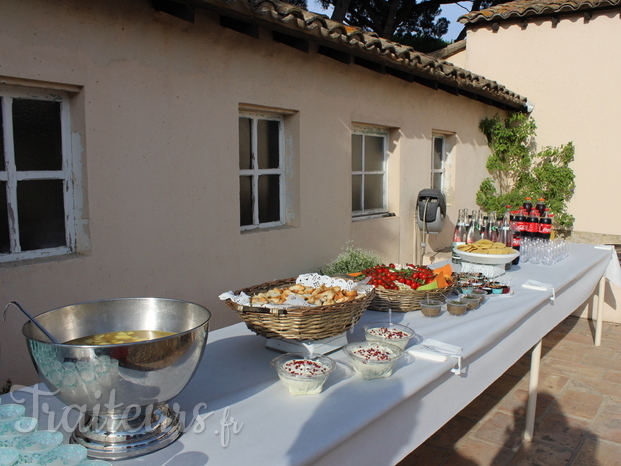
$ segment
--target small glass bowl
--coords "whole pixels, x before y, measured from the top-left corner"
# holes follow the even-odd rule
[[[468,310],[468,305],[460,301],[454,300],[450,300],[446,302],[447,307],[447,311],[451,314],[457,316],[461,316],[466,314]]]
[[[382,322],[376,322],[363,325],[366,341],[375,341],[386,342],[396,346],[403,350],[411,339],[418,339],[419,337],[412,328],[403,325],[394,323]]]
[[[271,361],[271,365],[275,368],[280,379],[287,387],[291,395],[309,395],[321,393],[323,386],[330,374],[336,367],[336,363],[329,357],[322,355],[311,355],[299,353],[286,353],[275,358]]]
[[[20,451],[20,463],[38,463],[42,455],[63,443],[63,435],[60,431],[44,430],[27,433],[15,442],[15,448]]]
[[[0,420],[7,420],[16,419],[24,416],[25,412],[25,406],[20,404],[5,404],[0,406]]]
[[[345,353],[351,358],[355,371],[364,379],[372,379],[390,377],[397,362],[404,354],[402,349],[392,344],[378,341],[367,341],[351,343],[344,347]]]
[[[18,461],[19,457],[19,450],[12,448],[0,448],[0,466],[10,466],[14,464]]]
[[[469,295],[464,295],[459,298],[460,301],[467,304],[468,308],[469,311],[477,309],[480,304],[480,298],[471,294],[467,294]]]
[[[425,316],[430,317],[435,317],[441,314],[441,309],[444,303],[439,300],[425,299],[426,300],[421,300],[419,304],[421,309],[421,313]]]
[[[481,289],[474,289],[470,294],[478,297],[480,301],[480,304],[483,304],[487,296],[487,292]]]
[[[85,446],[74,444],[66,444],[64,445],[60,445],[43,454],[39,460],[39,464],[45,466],[73,466],[82,465],[82,462],[86,460],[88,451]]]
[[[0,436],[21,436],[28,433],[32,432],[36,430],[38,425],[38,419],[31,417],[19,417],[21,418],[14,419],[0,420]]]

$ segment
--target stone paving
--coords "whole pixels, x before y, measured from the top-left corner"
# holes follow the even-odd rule
[[[530,363],[530,352],[525,355],[499,379],[441,429],[402,461],[399,466],[422,465],[466,465],[470,466],[501,465],[540,465],[545,466],[568,465],[589,465],[614,466],[621,465],[621,324],[605,323],[601,347],[594,347],[595,322],[570,316],[549,333],[543,341],[534,438],[532,442],[523,441]]]

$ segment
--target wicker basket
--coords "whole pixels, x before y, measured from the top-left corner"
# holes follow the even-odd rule
[[[369,305],[376,291],[372,290],[365,295],[344,303],[322,306],[282,309],[272,309],[240,305],[229,299],[225,301],[228,306],[235,310],[250,330],[261,336],[269,338],[296,340],[319,340],[342,334],[348,330],[356,324]],[[295,278],[290,278],[265,283],[237,291],[234,294],[244,293],[251,296],[270,289],[295,284]]]
[[[391,310],[397,312],[407,312],[420,310],[420,301],[424,299],[429,299],[444,300],[449,293],[456,287],[456,280],[453,280],[449,286],[438,289],[421,291],[415,290],[398,290],[376,289],[375,295],[369,306],[369,310],[382,311],[387,312]]]

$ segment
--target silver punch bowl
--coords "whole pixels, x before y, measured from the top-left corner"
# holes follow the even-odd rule
[[[71,441],[88,447],[90,457],[111,460],[117,460],[147,454],[173,443],[184,432],[178,415],[169,406],[167,402],[181,392],[193,376],[203,355],[211,316],[210,311],[200,305],[178,300],[154,298],[129,298],[94,301],[71,305],[45,312],[35,317],[60,343],[95,334],[120,331],[151,330],[173,332],[173,335],[153,340],[112,345],[83,345],[53,344],[30,320],[24,324],[22,331],[27,340],[29,352],[40,377],[50,391],[66,404],[77,408],[84,413],[71,437]]]

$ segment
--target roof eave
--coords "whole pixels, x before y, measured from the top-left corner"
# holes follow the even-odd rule
[[[354,63],[384,74],[389,74],[405,80],[470,98],[507,110],[524,112],[528,111],[526,99],[508,90],[497,83],[446,62],[418,52],[409,47],[382,39],[372,34],[361,31],[331,20],[327,16],[311,13],[295,6],[282,4],[276,0],[258,0],[252,5],[246,1],[236,0],[229,2],[222,0],[190,0],[194,6],[216,12],[222,18],[229,18],[240,23],[234,29],[239,30],[244,24],[261,26],[277,33],[273,38],[305,52],[309,51],[308,43],[318,44],[318,52],[347,64]]]

